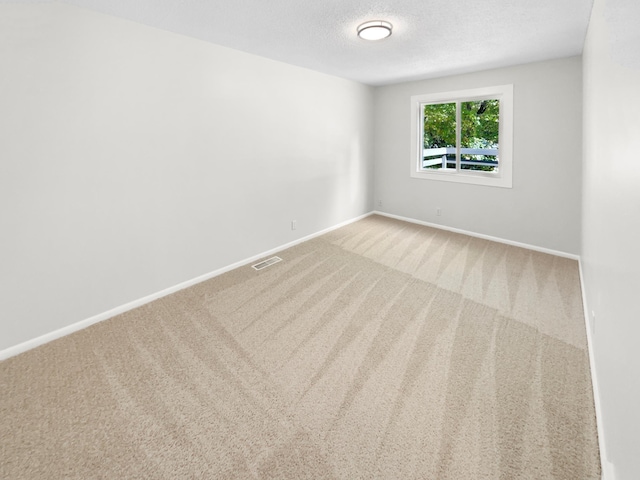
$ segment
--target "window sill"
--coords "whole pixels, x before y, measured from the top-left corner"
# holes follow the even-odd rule
[[[414,171],[412,168],[411,177],[426,180],[442,181],[447,182],[462,183],[505,188],[512,188],[511,175],[498,174],[485,172],[462,172],[426,171]]]

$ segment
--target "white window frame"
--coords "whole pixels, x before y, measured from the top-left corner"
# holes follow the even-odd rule
[[[464,90],[411,96],[411,177],[430,180],[453,182],[508,188],[512,188],[513,140],[513,84]],[[476,171],[460,169],[459,164],[460,152],[459,147],[460,143],[459,132],[457,136],[457,169],[428,169],[422,168],[424,122],[423,115],[425,104],[462,102],[479,100],[496,99],[500,100],[499,125],[499,140],[498,167],[497,172]],[[459,129],[460,121],[459,117],[457,123]]]

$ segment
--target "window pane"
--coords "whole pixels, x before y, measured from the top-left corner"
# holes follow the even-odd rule
[[[424,136],[423,141],[422,169],[427,169],[456,168],[456,103],[431,104],[423,105]]]
[[[499,121],[499,100],[495,99],[461,102],[461,169],[469,170],[492,171],[498,171]]]

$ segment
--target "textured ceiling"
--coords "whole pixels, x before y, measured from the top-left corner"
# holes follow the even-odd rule
[[[273,59],[373,85],[379,85],[466,72],[581,54],[593,0],[273,0],[67,0],[65,2]],[[367,42],[356,37],[356,28],[362,21],[386,19],[395,26],[391,38],[376,42]]]

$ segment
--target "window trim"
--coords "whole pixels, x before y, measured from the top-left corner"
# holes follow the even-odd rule
[[[463,90],[425,94],[411,96],[411,152],[410,175],[414,178],[472,184],[508,188],[512,188],[513,138],[513,84]],[[423,119],[422,104],[472,101],[489,98],[500,100],[499,127],[499,165],[498,172],[488,172],[468,170],[437,170],[421,168],[421,158],[423,143]],[[459,154],[460,142],[460,133],[458,128],[456,146]],[[456,118],[459,126],[460,119]]]

